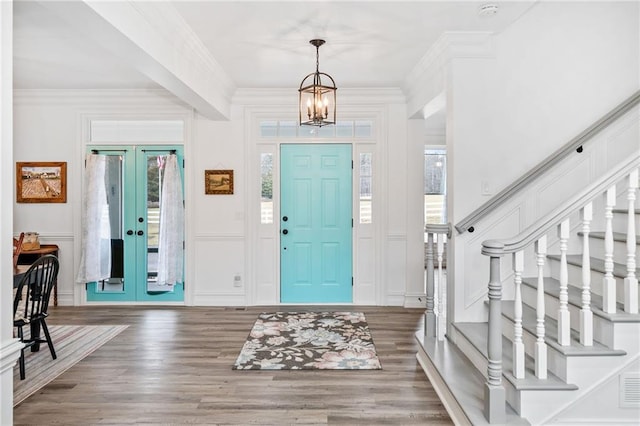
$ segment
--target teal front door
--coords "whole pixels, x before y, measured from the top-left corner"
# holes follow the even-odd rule
[[[281,303],[352,303],[352,165],[351,144],[287,144],[281,146],[281,206],[280,213]]]
[[[111,277],[103,281],[87,283],[87,300],[101,302],[175,302],[184,300],[183,284],[175,285],[171,291],[166,291],[166,287],[157,286],[158,238],[161,218],[159,214],[163,172],[166,157],[171,151],[175,151],[178,157],[178,164],[182,165],[182,146],[89,146],[88,149],[106,156],[106,171],[105,184],[107,192],[108,211],[111,233]]]

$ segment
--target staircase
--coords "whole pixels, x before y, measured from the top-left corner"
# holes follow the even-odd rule
[[[455,422],[461,424],[640,424],[640,326],[637,255],[640,250],[640,211],[634,207],[639,184],[638,160],[634,160],[624,169],[581,193],[538,223],[536,227],[510,240],[483,242],[483,253],[489,257],[490,273],[487,307],[488,322],[450,323],[445,337],[433,332],[435,328],[429,321],[439,321],[437,291],[427,302],[425,333],[416,335],[422,345],[417,357]],[[503,281],[508,274],[501,272],[501,260],[510,256],[513,269],[510,280]],[[503,287],[512,286],[513,300],[503,300]]]

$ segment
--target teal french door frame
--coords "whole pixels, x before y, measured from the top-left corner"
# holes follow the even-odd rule
[[[178,158],[184,190],[183,145],[88,145],[87,152],[96,151],[107,156],[118,156],[122,158],[121,201],[120,213],[122,218],[119,231],[111,233],[122,239],[123,261],[123,290],[103,291],[104,284],[93,282],[87,284],[87,302],[179,302],[184,300],[184,283],[174,285],[172,292],[160,291],[148,291],[147,287],[149,275],[149,258],[158,247],[150,247],[147,235],[149,234],[149,217],[147,205],[148,195],[148,159],[175,152]]]
[[[352,144],[281,144],[280,149],[280,302],[285,303],[353,303],[353,193]]]

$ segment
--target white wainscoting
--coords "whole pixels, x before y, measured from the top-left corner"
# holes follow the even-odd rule
[[[245,251],[245,239],[243,234],[200,234],[195,236],[193,245],[194,249],[191,263],[193,270],[193,282],[186,282],[186,287],[193,286],[189,291],[193,294],[194,304],[200,306],[247,306],[246,292]],[[237,275],[241,278],[241,287],[235,287],[234,283]]]

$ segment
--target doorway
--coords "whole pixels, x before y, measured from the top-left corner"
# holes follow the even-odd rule
[[[281,199],[280,236],[281,281],[280,300],[284,303],[352,303],[353,298],[352,257],[352,231],[353,227],[352,208],[352,148],[350,144],[282,144],[281,149],[281,165],[280,188]]]
[[[109,278],[98,282],[87,283],[87,301],[110,302],[178,302],[184,300],[184,285],[180,283],[173,286],[167,292],[167,286],[157,286],[158,241],[161,217],[159,213],[162,194],[163,173],[167,155],[175,151],[181,171],[181,178],[184,182],[183,157],[183,148],[179,145],[95,146],[88,146],[88,151],[93,151],[106,156],[106,174],[105,181],[108,205],[108,216],[111,232],[111,273]]]

